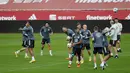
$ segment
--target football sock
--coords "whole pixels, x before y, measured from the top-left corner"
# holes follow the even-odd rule
[[[52,55],[52,50],[49,50],[50,55]]]
[[[71,54],[69,52],[69,58],[71,58]]]
[[[32,56],[32,60],[35,60],[34,56]]]
[[[104,61],[101,63],[101,67],[103,67],[105,62]]]
[[[81,60],[84,60],[82,56],[80,56]]]
[[[72,64],[72,61],[69,61],[69,64]]]
[[[118,48],[118,50],[121,50],[121,48]]]
[[[97,67],[97,65],[98,64],[94,63],[94,67]]]
[[[27,52],[26,54],[25,52],[25,56],[28,56]]]
[[[80,64],[79,60],[78,63],[79,64]]]
[[[17,54],[21,53],[20,52],[20,50],[16,51]]]

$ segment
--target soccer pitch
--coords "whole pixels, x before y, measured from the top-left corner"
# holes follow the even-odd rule
[[[123,34],[122,36],[122,40],[121,47],[123,51],[122,53],[119,53],[119,59],[116,59],[112,58],[108,61],[108,65],[109,65],[104,71],[99,67],[100,63],[99,58],[97,63],[98,65],[98,69],[96,70],[93,69],[93,61],[91,62],[88,61],[88,55],[86,49],[84,52],[85,56],[85,63],[80,66],[82,67],[78,68],[77,69],[75,62],[75,57],[72,66],[72,68],[68,68],[68,60],[64,59],[68,57],[68,50],[66,46],[67,42],[66,41],[66,35],[64,34],[55,34],[51,36],[51,43],[53,51],[53,55],[52,58],[49,54],[47,46],[44,49],[44,55],[42,56],[40,56],[41,40],[41,38],[38,32],[37,34],[36,32],[35,37],[36,41],[35,42],[35,46],[34,50],[36,59],[36,62],[32,64],[29,64],[29,62],[31,59],[32,58],[26,59],[24,57],[24,52],[21,53],[18,58],[15,57],[14,52],[19,49],[21,48],[22,40],[21,41],[22,37],[23,36],[19,33],[15,34],[11,33],[13,34],[0,34],[0,73],[130,73],[130,47],[129,49],[130,43],[130,34]],[[93,50],[93,48],[91,47],[92,49],[90,50]]]

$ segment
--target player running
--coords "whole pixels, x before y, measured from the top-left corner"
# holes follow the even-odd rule
[[[116,25],[118,26],[118,30],[117,39],[117,50],[118,52],[122,52],[120,47],[121,35],[122,27],[123,29],[121,22],[120,24],[117,18],[114,19],[116,20],[114,20]]]
[[[68,43],[67,45],[68,49],[69,58],[66,58],[67,60],[71,58],[72,48],[71,46],[72,36],[74,34],[73,30],[70,29],[66,27],[62,27],[63,32],[67,35],[67,39]]]
[[[101,66],[103,70],[105,66],[108,66],[106,62],[107,62],[107,60],[111,57],[109,48],[108,47],[109,43],[108,45],[108,41],[107,37],[109,34],[109,28],[107,27],[102,31],[103,39],[103,48],[104,46],[103,51],[104,55],[104,59],[101,64],[100,66]]]
[[[94,49],[93,53],[94,55],[94,69],[97,69],[96,57],[97,53],[99,54],[101,62],[103,61],[103,56],[102,58],[103,51],[102,53],[103,47],[103,37],[102,33],[98,31],[98,27],[96,25],[94,28],[94,33],[92,34],[92,38]]]
[[[107,37],[109,34],[109,28],[107,27],[102,31],[103,39],[103,46],[104,46],[103,50],[104,56],[108,55],[109,51],[108,53],[109,48],[108,50],[108,44],[109,46]]]
[[[29,58],[28,54],[27,43],[28,37],[26,35],[25,31],[22,31],[22,38],[23,36],[22,43],[22,47],[24,47],[20,49],[15,52],[16,57],[19,57],[17,56],[21,53],[20,52],[26,51],[25,54],[25,58]]]
[[[110,30],[110,36],[109,34],[110,38],[109,47],[111,52],[111,56],[113,56],[112,49],[113,48],[115,53],[115,57],[113,58],[118,58],[118,53],[116,47],[117,37],[118,29],[117,31],[118,27],[115,23],[114,25],[114,21],[112,19],[110,22],[111,25]]]
[[[78,57],[78,62],[77,67],[80,67],[80,63],[81,57],[80,59],[81,54],[82,44],[82,34],[81,36],[80,31],[81,30],[77,29],[76,28],[75,33],[72,37],[72,44],[73,50],[72,55],[69,62],[68,68],[70,68],[72,63],[73,58],[76,54]]]
[[[83,36],[83,42],[81,43],[83,43],[82,56],[83,58],[83,54],[85,47],[87,51],[89,56],[89,61],[93,60],[91,58],[91,53],[90,48],[91,50],[90,45],[90,40],[91,34],[90,30],[87,29],[87,25],[85,24],[84,23],[83,28],[81,31],[81,35]],[[85,60],[81,60],[81,63],[85,62],[83,61]]]
[[[53,56],[50,42],[50,35],[54,34],[53,33],[53,32],[52,28],[48,25],[50,24],[46,23],[45,26],[43,26],[40,30],[40,34],[42,38],[42,40],[41,45],[42,43],[41,52],[41,57],[43,54],[43,49],[45,45],[46,42],[48,44],[48,48],[49,50],[50,56]]]
[[[29,22],[27,22],[25,27],[23,28],[18,29],[24,31],[25,31],[25,36],[28,38],[27,43],[27,49],[28,49],[30,54],[32,58],[32,60],[28,63],[32,63],[36,61],[34,57],[34,52],[33,51],[35,40],[33,33],[33,29]]]

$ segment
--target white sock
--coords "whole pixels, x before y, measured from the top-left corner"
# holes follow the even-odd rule
[[[52,50],[49,50],[50,55],[52,52]]]
[[[118,48],[119,51],[121,48]]]
[[[80,56],[81,60],[84,60],[82,56]]]
[[[32,60],[35,60],[34,56],[32,56]]]
[[[103,67],[105,62],[104,61],[99,65],[102,67]]]
[[[79,64],[80,64],[79,60],[78,63]]]
[[[28,56],[27,52],[26,54],[25,52],[25,56]]]
[[[52,50],[49,50],[50,55],[52,56]]]
[[[15,52],[18,53],[16,54],[20,53],[20,50],[19,50]]]
[[[43,54],[43,50],[41,50],[41,54]]]
[[[111,53],[111,56],[113,56],[113,53]]]
[[[69,58],[71,58],[71,54],[69,54]]]
[[[97,67],[97,65],[98,64],[94,63],[94,67]]]
[[[72,61],[69,61],[69,64],[72,64]]]
[[[76,56],[77,60],[78,62],[78,56]]]

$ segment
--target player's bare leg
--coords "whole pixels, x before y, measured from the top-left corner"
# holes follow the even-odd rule
[[[101,62],[103,61],[103,56],[104,55],[100,54],[99,55]]]
[[[118,54],[117,49],[118,48],[114,47],[113,48],[115,52],[115,57],[113,58],[118,58]]]
[[[25,52],[25,58],[29,58],[28,53],[28,49],[26,47]]]
[[[93,60],[92,59],[91,56],[91,51],[89,50],[87,50],[89,57],[89,61]]]
[[[53,56],[51,47],[50,43],[48,43],[48,47],[50,55],[51,56]]]
[[[33,48],[30,48],[28,49],[30,54],[32,58],[32,60],[28,63],[32,63],[35,62],[34,51],[33,53]]]
[[[111,55],[109,54],[106,56],[105,56],[100,66],[101,66],[103,69],[106,63],[111,57]]]
[[[109,48],[111,57],[113,57],[112,48],[112,46],[110,45],[107,47]]]
[[[70,57],[68,68],[71,68],[71,63],[72,65],[73,57],[76,55],[72,54],[71,59]]]
[[[80,61],[82,65],[84,62],[84,57],[83,59],[84,55],[84,49],[82,49],[81,52],[81,57],[80,55],[81,61]],[[77,58],[77,62],[78,64],[78,60]]]
[[[27,49],[25,48],[21,48],[21,49],[16,51],[15,54],[17,58],[18,56],[18,54],[23,51]]]
[[[120,46],[120,41],[117,41],[117,52],[122,52]]]
[[[43,56],[43,52],[44,46],[46,44],[42,44],[41,51],[41,56]]]
[[[94,63],[94,69],[97,69],[96,58],[96,54],[94,54],[94,59],[93,57]]]
[[[68,55],[69,57],[65,59],[70,60],[72,51],[72,48],[68,47]]]

